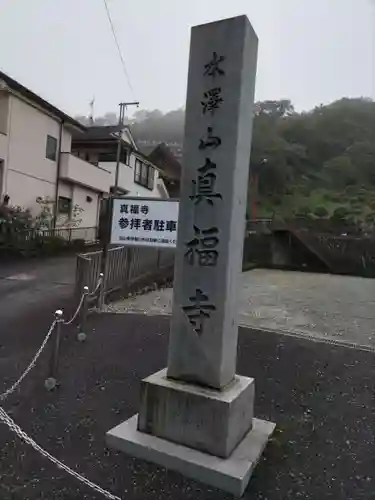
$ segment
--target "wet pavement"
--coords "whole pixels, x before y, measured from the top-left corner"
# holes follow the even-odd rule
[[[12,263],[0,264],[0,343],[3,334],[9,331],[13,321],[19,321],[23,319],[26,323],[28,315],[41,314],[52,314],[56,308],[60,308],[72,299],[74,285],[76,261],[75,255],[37,260],[29,259]]]
[[[257,330],[240,328],[238,373],[256,378],[255,416],[277,422],[277,430],[254,474],[244,496],[245,500],[327,499],[372,500],[374,492],[375,435],[373,430],[375,418],[374,381],[375,353]],[[75,327],[65,329],[61,348],[60,389],[49,393],[42,387],[48,364],[48,352],[44,354],[37,366],[24,381],[19,392],[11,396],[3,405],[12,418],[43,447],[88,478],[125,500],[231,500],[232,496],[188,479],[179,474],[107,449],[105,442],[105,432],[138,411],[140,380],[166,365],[169,322],[169,317],[128,314],[91,315],[86,343],[77,343]],[[4,425],[0,423],[0,500],[99,500],[104,498],[62,471],[21,441]],[[15,332],[20,342],[9,341],[4,349],[0,372],[1,387],[6,388],[20,373],[21,366],[25,366],[43,338],[36,320],[25,329]]]
[[[280,331],[287,333],[346,343],[352,343],[359,346],[375,349],[375,280],[355,277],[321,274],[256,269],[241,274],[241,292],[239,306],[239,319],[240,325]],[[117,302],[108,306],[107,311],[114,312],[141,313],[149,315],[170,314],[172,303],[172,288],[166,288]]]

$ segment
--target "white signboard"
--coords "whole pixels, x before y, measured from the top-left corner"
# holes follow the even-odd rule
[[[175,248],[177,240],[177,231],[179,202],[174,200],[164,200],[155,198],[127,197],[115,198],[113,201],[113,207],[111,233],[111,244],[156,247]]]

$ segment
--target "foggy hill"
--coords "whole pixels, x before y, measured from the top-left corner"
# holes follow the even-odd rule
[[[274,215],[285,217],[295,215],[312,215],[316,217],[338,216],[348,217],[373,224],[375,220],[375,104],[371,99],[361,98],[354,99],[344,98],[331,104],[317,107],[309,112],[297,113],[289,100],[256,102],[251,163],[252,176],[260,176],[257,197],[259,204],[259,215],[267,216]],[[160,110],[148,111],[138,111],[128,122],[139,145],[156,145],[161,142],[167,143],[179,153],[183,141],[184,113],[183,108],[164,114]],[[95,120],[96,124],[116,123],[117,119],[115,113],[109,113]],[[250,188],[250,196],[256,195]]]

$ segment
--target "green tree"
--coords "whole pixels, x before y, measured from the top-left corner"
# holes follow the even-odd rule
[[[317,206],[314,211],[314,215],[318,217],[318,218],[322,218],[327,216],[328,214],[328,210],[323,206]]]

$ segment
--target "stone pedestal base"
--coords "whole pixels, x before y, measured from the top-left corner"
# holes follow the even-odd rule
[[[209,389],[168,378],[165,368],[143,380],[141,384],[141,398],[138,422],[138,430],[218,457],[227,458],[252,427],[254,398],[254,379],[241,376],[236,376],[232,383],[222,391]]]
[[[186,476],[230,493],[238,497],[242,496],[250,479],[253,470],[275,428],[275,423],[254,419],[252,428],[233,452],[229,458],[223,459],[141,432],[137,430],[138,415],[134,415],[132,418],[109,431],[106,436],[107,446],[120,450],[138,458],[146,460],[179,472]]]
[[[161,370],[142,381],[140,410],[139,414],[109,431],[106,437],[109,446],[180,472],[186,475],[241,497],[252,472],[270,436],[275,428],[275,424],[259,420],[253,418],[254,390],[254,379],[240,376],[236,376],[232,383],[222,391],[217,391],[168,379],[165,370]]]

